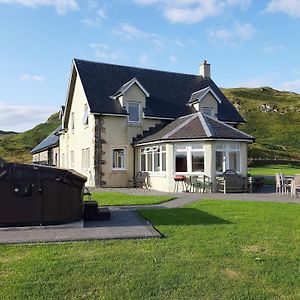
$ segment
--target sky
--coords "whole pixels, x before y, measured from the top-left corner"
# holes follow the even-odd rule
[[[269,86],[281,90],[287,90],[300,93],[300,0],[134,0],[86,0],[0,0],[0,130],[24,131],[46,120],[65,103],[72,60],[74,58],[192,74],[198,74],[198,66],[205,58],[211,65],[211,76],[219,87],[254,87]]]

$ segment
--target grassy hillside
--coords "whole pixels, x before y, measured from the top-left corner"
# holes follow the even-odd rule
[[[224,93],[232,102],[241,114],[247,120],[247,124],[240,126],[240,129],[252,135],[256,138],[256,143],[250,146],[249,157],[256,158],[300,159],[300,95],[294,93],[278,91],[267,87],[262,88],[243,88],[221,89]],[[32,129],[23,133],[6,135],[0,135],[0,156],[8,161],[23,162],[31,162],[31,156],[29,151],[54,130],[59,124],[58,113],[51,115],[47,122],[38,125]]]
[[[60,121],[58,117],[60,114],[56,113],[51,115],[49,119],[44,123],[39,124],[32,129],[24,132],[12,135],[4,135],[0,136],[0,157],[8,161],[17,162],[32,162],[32,155],[28,152],[33,148],[56,128],[60,125]]]
[[[249,156],[255,158],[272,158],[295,159],[300,160],[300,95],[295,93],[279,91],[266,87],[262,88],[242,88],[222,89],[223,93],[228,97],[243,116],[247,120],[247,124],[240,126],[240,129],[252,135],[256,138],[256,143],[250,147]]]

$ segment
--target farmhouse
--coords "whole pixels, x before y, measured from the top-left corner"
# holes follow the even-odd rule
[[[108,187],[127,187],[129,180],[135,176],[139,170],[149,172],[148,184],[151,188],[163,191],[174,191],[174,175],[207,175],[213,179],[227,169],[232,169],[243,175],[247,175],[247,145],[254,139],[236,128],[245,121],[216,85],[210,77],[210,65],[205,61],[199,66],[199,75],[193,75],[93,62],[76,59],[73,61],[65,108],[62,117],[62,126],[59,132],[59,167],[77,170],[88,178],[87,186]]]

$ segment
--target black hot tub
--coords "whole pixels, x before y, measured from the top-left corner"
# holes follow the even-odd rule
[[[83,215],[83,189],[86,181],[86,177],[72,170],[68,170],[45,166],[27,164],[5,163],[0,165],[0,226],[18,226],[39,225],[62,224],[82,219]]]

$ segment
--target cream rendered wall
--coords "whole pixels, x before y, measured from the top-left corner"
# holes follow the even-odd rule
[[[88,104],[86,96],[79,76],[77,75],[75,83],[73,97],[71,100],[70,116],[68,122],[67,131],[60,136],[60,166],[64,168],[74,169],[88,178],[86,185],[89,186],[94,186],[95,171],[94,170],[94,156],[95,134],[95,119],[93,114],[89,114],[88,125],[83,124],[83,120],[85,104]],[[84,169],[82,166],[82,149],[86,149],[90,148],[89,168]],[[74,132],[71,128],[71,116],[74,112]],[[71,151],[74,151],[74,165],[71,164]],[[64,156],[64,163],[63,160],[63,154]]]
[[[102,166],[102,171],[104,175],[102,179],[106,182],[106,187],[124,187],[128,186],[128,180],[134,177],[134,167],[135,163],[134,158],[134,150],[132,146],[132,139],[138,135],[143,133],[143,131],[161,122],[160,120],[144,119],[143,116],[143,110],[146,104],[146,99],[145,95],[139,87],[134,83],[124,94],[124,95],[118,98],[123,107],[127,109],[127,105],[128,101],[136,102],[140,103],[140,123],[136,124],[128,123],[128,116],[103,116],[103,127],[101,133],[101,139],[105,141],[102,145],[102,149],[104,152],[101,159],[105,162]],[[114,148],[125,148],[125,170],[112,170],[112,153]]]

